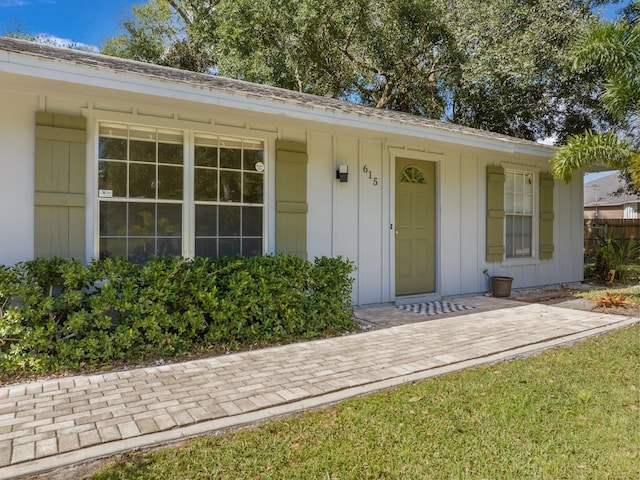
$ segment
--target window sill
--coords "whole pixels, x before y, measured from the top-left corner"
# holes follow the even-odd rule
[[[540,265],[541,261],[537,258],[515,258],[511,259],[506,259],[501,262],[501,266],[509,267],[516,266],[535,266]]]

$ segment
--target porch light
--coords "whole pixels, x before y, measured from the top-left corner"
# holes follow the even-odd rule
[[[342,183],[348,182],[348,165],[339,165],[339,166],[336,172],[336,179],[337,179]]]

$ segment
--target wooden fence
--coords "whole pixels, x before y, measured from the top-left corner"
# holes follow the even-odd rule
[[[605,237],[611,237],[617,239],[634,239],[640,242],[640,219],[584,219],[584,249],[586,257],[595,257],[599,244],[599,239]]]

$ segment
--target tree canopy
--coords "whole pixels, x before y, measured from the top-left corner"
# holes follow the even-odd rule
[[[152,0],[133,8],[133,17],[123,24],[125,32],[105,42],[104,53],[261,83],[439,119],[534,140],[555,136],[560,141],[586,129],[598,130],[611,124],[612,118],[599,101],[600,76],[591,69],[574,69],[568,52],[574,38],[581,36],[593,20],[593,7],[613,2],[600,0],[348,0]]]
[[[222,74],[323,95],[328,95],[380,108],[387,108],[432,117],[441,116],[446,103],[446,97],[441,85],[448,65],[453,64],[457,56],[452,36],[443,22],[444,14],[442,7],[432,0],[389,0],[385,2],[366,0],[240,0],[221,3],[218,52],[218,65]]]
[[[599,97],[605,109],[617,123],[615,129],[598,133],[590,130],[570,137],[566,144],[559,148],[552,161],[552,168],[556,176],[568,182],[576,170],[593,165],[602,166],[621,170],[623,175],[636,191],[640,191],[640,131],[640,24],[638,14],[640,7],[640,2],[635,2],[626,9],[627,17],[614,22],[601,22],[594,24],[577,39],[574,48],[574,70],[594,71],[605,80]]]
[[[215,31],[217,23],[216,6],[220,0],[150,0],[145,4],[132,6],[132,17],[124,21],[122,25],[124,32],[108,39],[100,51],[104,54],[199,72],[208,72],[215,63],[213,53],[216,42]]]
[[[568,49],[575,37],[585,30],[593,17],[590,3],[567,0],[538,0],[534,1],[502,0],[479,1],[479,0],[447,2],[455,7],[449,10],[447,20],[452,29],[461,55],[458,76],[451,79],[447,86],[452,93],[451,112],[449,119],[453,122],[533,140],[555,137],[561,142],[568,135],[596,125],[608,123],[608,117],[596,100],[599,79],[590,72],[572,71]]]

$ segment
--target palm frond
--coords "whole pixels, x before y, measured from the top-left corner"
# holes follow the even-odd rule
[[[636,75],[632,76],[628,75],[617,75],[609,82],[605,84],[605,89],[601,97],[604,106],[611,115],[618,120],[623,120],[628,114],[639,114],[640,84],[640,70]]]
[[[577,135],[570,137],[566,145],[559,147],[551,161],[551,169],[554,175],[568,184],[576,170],[590,166],[601,166],[612,169],[619,169],[627,167],[632,171],[636,172],[640,181],[640,163],[634,171],[631,161],[640,162],[640,156],[632,150],[631,143],[626,140],[620,138],[613,132],[596,134],[590,131],[582,135]]]
[[[632,180],[637,191],[640,191],[640,154],[637,152],[632,152],[631,157],[629,163],[629,172]]]
[[[573,51],[574,59],[574,65],[578,70],[591,65],[599,65],[609,74],[616,74],[622,71],[635,70],[640,62],[640,28],[637,24],[631,25],[625,22],[607,22],[595,24],[590,28],[577,40]]]

